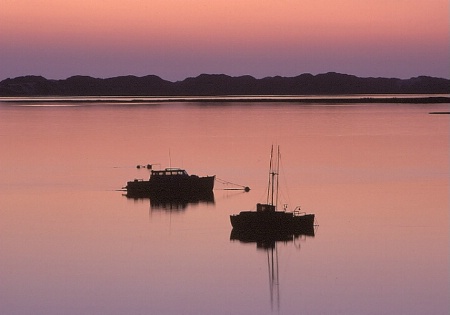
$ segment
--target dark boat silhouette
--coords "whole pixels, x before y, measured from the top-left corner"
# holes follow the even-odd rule
[[[315,215],[306,213],[301,211],[299,206],[295,208],[292,212],[287,211],[287,204],[282,211],[277,211],[278,187],[279,166],[280,156],[279,146],[278,148],[276,161],[273,160],[273,147],[272,145],[269,172],[269,180],[267,198],[266,204],[258,203],[256,206],[256,211],[241,211],[239,214],[231,215],[230,219],[233,229],[255,233],[268,233],[269,230],[273,235],[293,234],[297,231],[311,229],[314,225]]]
[[[214,187],[215,175],[213,176],[200,177],[196,175],[189,175],[184,169],[176,168],[166,168],[162,170],[151,170],[151,172],[149,180],[142,180],[136,179],[132,181],[128,181],[125,188],[129,197],[146,197],[152,195],[161,198],[167,197],[174,198],[190,198],[193,196],[201,195],[211,193]]]

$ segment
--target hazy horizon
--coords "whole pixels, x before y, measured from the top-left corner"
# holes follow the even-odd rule
[[[0,12],[0,80],[26,75],[39,75],[51,79],[62,79],[75,75],[83,75],[100,78],[128,75],[142,76],[152,74],[169,81],[176,81],[202,74],[226,74],[232,76],[250,75],[256,78],[275,76],[291,77],[304,73],[318,74],[329,72],[343,73],[363,77],[382,77],[406,79],[423,75],[450,79],[448,1],[442,0],[423,1],[415,0],[396,2],[343,0],[337,3],[331,0],[279,1],[266,0],[260,1],[251,0],[243,2],[193,0],[188,2],[157,0],[153,1],[135,0],[126,2],[115,0],[66,1],[42,0],[37,7],[24,0],[3,0]]]

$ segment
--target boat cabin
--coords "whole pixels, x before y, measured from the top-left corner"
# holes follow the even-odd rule
[[[189,176],[187,172],[185,170],[177,168],[167,168],[164,170],[156,170],[158,171],[152,170],[152,176]]]
[[[275,211],[275,207],[274,205],[266,204],[257,203],[257,212],[273,212]]]

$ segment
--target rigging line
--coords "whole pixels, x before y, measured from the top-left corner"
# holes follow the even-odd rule
[[[280,156],[280,163],[281,171],[283,174],[283,186],[287,196],[286,195],[287,204],[290,204],[291,199],[290,198],[289,187],[287,184],[287,175],[286,177],[287,172],[284,169],[284,165],[282,160]],[[284,195],[284,193],[285,192],[281,191],[282,195]]]
[[[224,180],[216,177],[216,180],[220,183],[226,185],[233,185],[241,188],[226,188],[222,190],[243,190],[247,192],[250,191],[250,188],[247,186],[242,185],[234,183],[227,181]]]
[[[228,184],[237,186],[242,187],[246,187],[243,185],[238,184],[228,181],[224,180],[220,178],[216,177],[216,180],[220,183],[224,184]]]

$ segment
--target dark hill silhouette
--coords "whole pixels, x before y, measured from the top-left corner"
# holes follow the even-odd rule
[[[153,91],[158,91],[159,94],[165,94],[169,92],[171,83],[162,79],[157,76],[151,75],[142,77],[130,76],[123,76],[104,79],[99,79],[83,76],[74,76],[67,79],[58,81],[56,95],[83,96],[89,96],[93,95],[97,96],[102,95],[147,95]]]
[[[41,76],[26,76],[3,80],[0,84],[0,96],[214,96],[237,95],[330,95],[363,94],[450,94],[450,79],[421,76],[409,79],[387,78],[363,78],[351,75],[330,72],[316,75],[304,74],[294,77],[283,77],[279,76],[257,79],[249,75],[245,76],[232,77],[224,74],[202,74],[198,76],[175,82],[171,82],[154,75],[140,77],[134,76],[122,76],[104,79],[85,76],[73,76],[63,80],[49,80]]]

